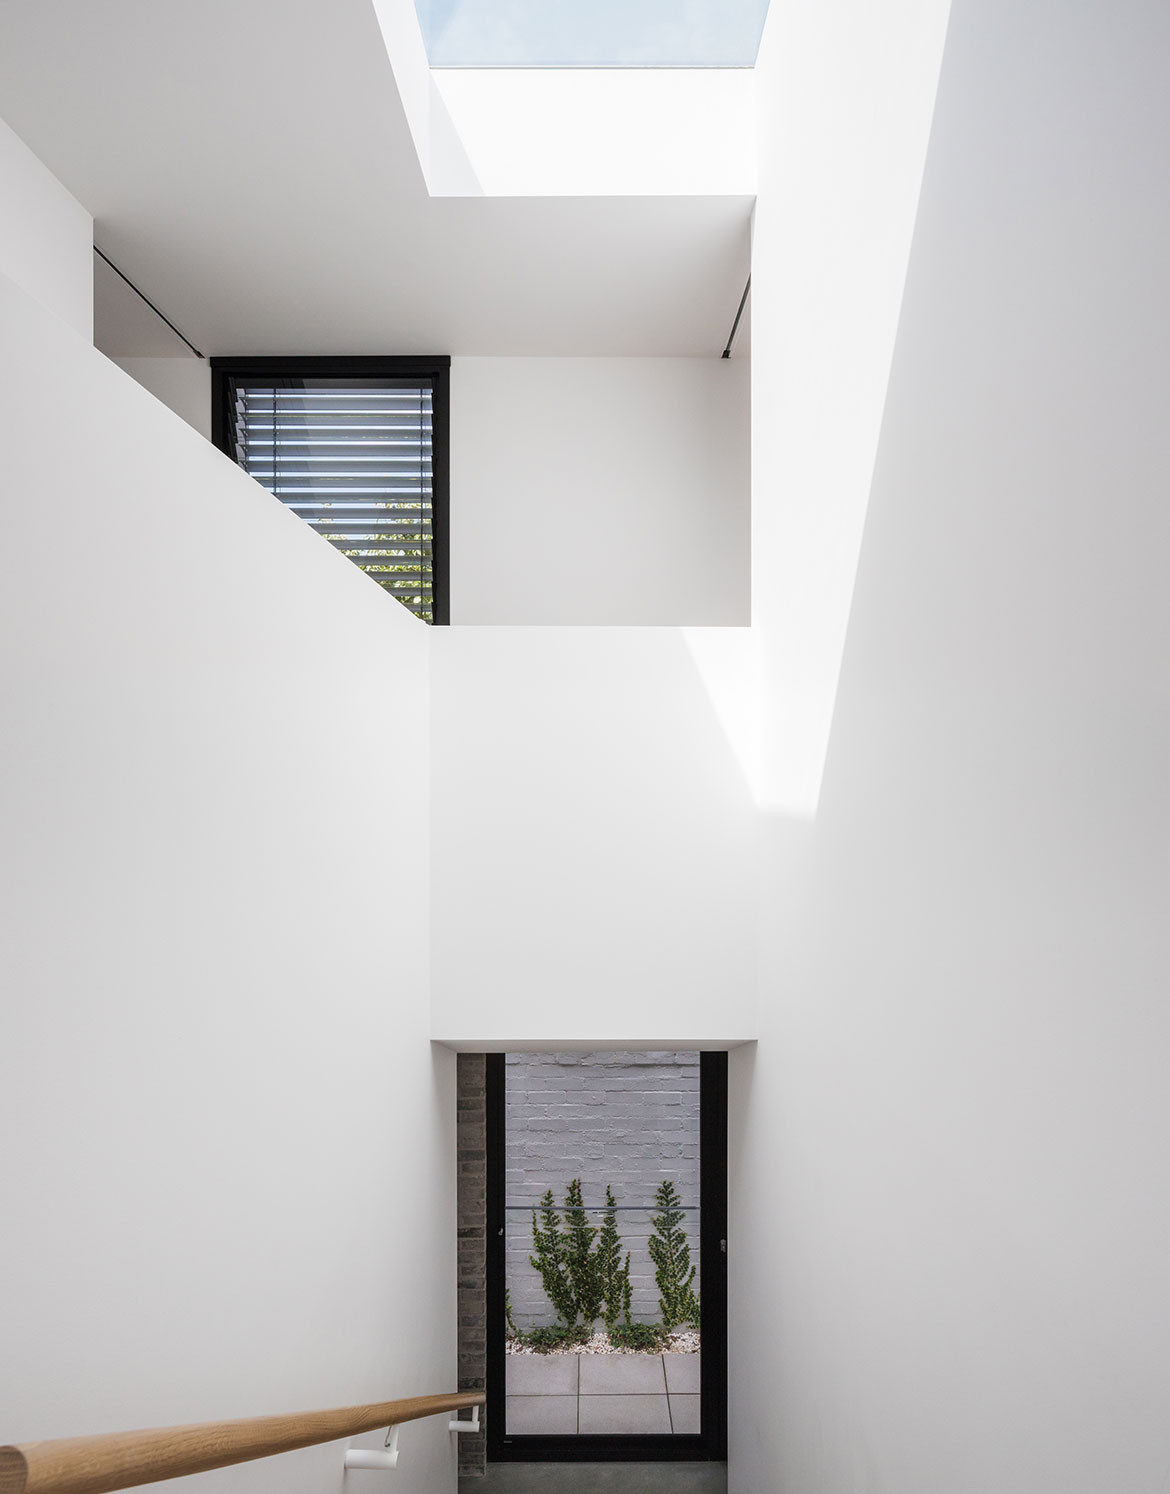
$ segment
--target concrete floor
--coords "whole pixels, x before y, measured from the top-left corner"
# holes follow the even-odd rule
[[[459,1479],[459,1494],[548,1494],[554,1490],[559,1494],[727,1494],[727,1464],[718,1462],[671,1462],[627,1463],[490,1463],[483,1478]]]

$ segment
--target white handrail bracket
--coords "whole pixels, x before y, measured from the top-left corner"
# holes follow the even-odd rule
[[[399,1427],[395,1425],[389,1428],[385,1445],[386,1450],[382,1451],[354,1448],[347,1449],[344,1460],[344,1468],[348,1470],[387,1471],[397,1468],[399,1452],[398,1439]]]

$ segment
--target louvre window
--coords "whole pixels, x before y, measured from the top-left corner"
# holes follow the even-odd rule
[[[445,550],[446,360],[253,360],[217,359],[213,361],[217,443],[271,493],[425,623],[446,621]]]

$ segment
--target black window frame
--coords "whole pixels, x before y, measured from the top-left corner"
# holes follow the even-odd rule
[[[725,1461],[727,1456],[727,1158],[728,1056],[725,1050],[701,1050],[700,1057],[700,1252],[702,1316],[700,1434],[507,1435],[503,1415],[506,1386],[505,1289],[506,1281],[506,1076],[505,1053],[487,1053],[485,1067],[486,1175],[486,1453],[488,1462],[522,1462]]]
[[[234,414],[232,406],[232,379],[361,378],[428,378],[432,389],[432,620],[431,626],[450,625],[449,508],[450,472],[450,357],[446,355],[357,356],[211,357],[210,362],[212,378],[211,442],[233,460],[238,460],[233,446]]]

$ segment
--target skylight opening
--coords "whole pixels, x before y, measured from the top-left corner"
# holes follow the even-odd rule
[[[755,63],[769,0],[557,0],[414,0],[431,68],[751,68]]]

